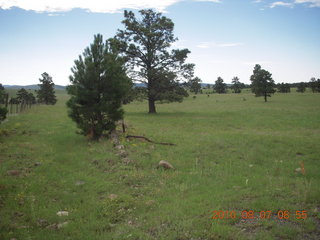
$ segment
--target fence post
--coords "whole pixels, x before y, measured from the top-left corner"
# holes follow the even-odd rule
[[[24,101],[21,101],[20,110],[20,114],[23,110],[23,105]]]
[[[10,99],[10,113],[13,114],[13,105]]]
[[[8,101],[9,95],[7,92],[5,95],[5,106],[6,110],[8,106]]]

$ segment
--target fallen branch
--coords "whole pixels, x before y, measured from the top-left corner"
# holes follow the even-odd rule
[[[142,136],[128,135],[127,134],[126,138],[134,138],[143,139],[148,142],[156,144],[167,145],[172,146],[176,146],[176,144],[170,143],[159,142],[155,142],[151,140],[146,137]]]

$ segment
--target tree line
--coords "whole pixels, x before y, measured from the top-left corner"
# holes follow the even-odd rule
[[[6,119],[6,115],[10,112],[11,113],[15,112],[16,113],[21,112],[27,108],[29,108],[36,103],[41,104],[47,104],[54,105],[57,100],[55,94],[54,88],[54,84],[51,77],[48,73],[44,72],[39,80],[40,84],[38,83],[39,89],[35,91],[36,97],[32,92],[28,92],[26,89],[22,88],[18,90],[15,97],[9,97],[9,93],[6,92],[4,87],[0,83],[0,104],[4,106],[0,107],[0,122]]]
[[[214,85],[207,84],[206,87],[206,89],[211,89],[212,86],[212,93],[219,93],[219,94],[223,93],[227,93],[228,86],[227,85],[221,77],[217,77],[219,78],[216,80]],[[194,94],[202,93],[202,87],[201,82],[202,82],[200,78],[196,77],[184,85],[185,86],[191,91],[189,92],[196,93]],[[246,85],[245,84],[240,82],[238,77],[233,77],[232,81],[232,85],[229,87],[231,88],[233,93],[241,93],[241,91],[244,87],[245,88],[250,86]]]
[[[203,87],[201,79],[196,78],[189,83],[185,85],[191,93],[197,94],[199,93],[203,93],[202,89],[212,89],[212,92],[208,93],[217,93],[221,94],[223,93],[227,93],[228,89],[231,89],[232,93],[241,93],[242,89],[249,88],[254,88],[252,84],[245,84],[240,82],[238,77],[233,77],[231,84],[226,84],[222,78],[218,77],[214,84],[207,84],[206,87]],[[270,94],[277,92],[282,93],[290,93],[292,88],[296,88],[296,92],[305,92],[306,88],[310,88],[312,92],[320,92],[320,79],[311,78],[310,82],[288,83],[281,82],[277,84],[271,83]],[[251,82],[255,84],[255,82]],[[253,89],[253,93],[255,90]]]

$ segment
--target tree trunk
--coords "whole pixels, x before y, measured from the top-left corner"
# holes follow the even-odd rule
[[[125,126],[124,119],[122,119],[122,130],[124,134],[126,130],[125,131]]]
[[[147,77],[148,81],[147,82],[148,96],[149,114],[155,114],[156,112],[155,104],[154,89],[154,80],[152,76],[153,76],[151,67],[150,65],[152,64],[148,64],[149,66],[147,68]]]
[[[264,97],[265,102],[267,102],[267,92],[266,94],[265,92]]]
[[[155,102],[153,99],[149,99],[148,101],[149,105],[149,111],[150,115],[152,112],[153,114],[156,113]]]

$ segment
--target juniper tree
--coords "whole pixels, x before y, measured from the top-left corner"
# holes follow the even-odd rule
[[[18,97],[11,97],[9,101],[9,104],[18,104],[21,102],[16,98]]]
[[[42,80],[40,77],[39,81],[42,83],[37,85],[39,86],[39,90],[36,90],[38,101],[39,103],[50,104],[54,105],[55,104],[57,100],[56,99],[54,88],[54,84],[52,80],[52,78],[48,73],[44,72],[41,76],[42,76]]]
[[[241,93],[241,89],[244,88],[244,84],[240,82],[238,77],[233,77],[232,80],[232,84],[231,89],[233,89],[233,92],[236,93]]]
[[[218,78],[215,82],[214,88],[216,92],[220,94],[222,93],[226,93],[226,85],[221,77],[218,77]]]
[[[17,99],[21,104],[22,102],[26,103],[29,97],[28,98],[29,94],[24,88],[21,88],[17,93]]]
[[[22,102],[26,104],[34,104],[36,103],[36,99],[34,95],[32,94],[34,93],[29,92],[23,88],[21,88],[17,93],[17,97],[16,99],[18,103],[22,103]]]
[[[66,103],[69,109],[69,115],[81,130],[83,135],[88,136],[93,139],[99,139],[104,133],[108,134],[115,129],[117,121],[123,118],[122,103],[131,85],[131,80],[127,77],[124,65],[124,59],[120,57],[117,50],[114,45],[110,44],[110,41],[103,42],[103,36],[98,34],[94,36],[94,40],[92,44],[84,50],[83,54],[79,56],[79,59],[74,61],[74,64],[70,78],[71,85],[67,86],[67,91],[71,96],[70,100]]]
[[[272,74],[265,70],[261,68],[260,64],[256,64],[254,68],[253,73],[250,78],[251,82],[251,88],[256,97],[263,96],[266,103],[267,101],[267,97],[271,97],[270,93],[271,94],[272,94],[276,91],[274,89],[275,85],[274,81],[272,78]]]
[[[30,92],[29,94],[28,92],[27,101],[30,105],[31,104],[36,104],[36,98],[33,93]]]
[[[277,88],[280,93],[289,93],[290,91],[290,84],[288,83],[283,83],[283,82],[280,84],[281,83],[277,84]]]
[[[190,91],[196,94],[198,94],[200,92],[201,88],[201,79],[197,77],[194,78],[189,81],[190,89]]]
[[[300,82],[297,86],[297,90],[296,91],[301,93],[305,92],[306,88],[306,86],[304,82]]]
[[[188,49],[171,49],[172,43],[178,40],[173,35],[174,24],[171,19],[164,17],[161,13],[157,13],[150,9],[139,11],[141,19],[136,18],[135,14],[131,11],[124,11],[124,30],[119,30],[115,38],[118,42],[122,52],[128,59],[128,65],[131,69],[130,74],[134,80],[145,84],[147,93],[146,98],[148,99],[149,113],[156,113],[155,101],[159,100],[176,101],[181,102],[188,94],[178,81],[183,80],[190,80],[193,76],[193,71],[194,65],[185,63],[187,56],[190,52]]]
[[[316,92],[320,92],[320,79],[317,79],[313,77],[310,79],[309,85],[313,93]]]

